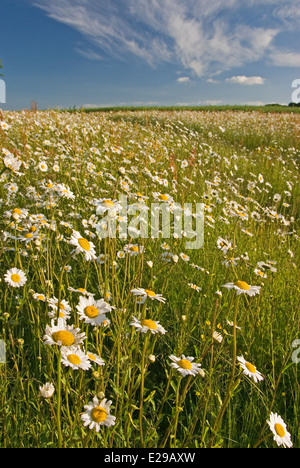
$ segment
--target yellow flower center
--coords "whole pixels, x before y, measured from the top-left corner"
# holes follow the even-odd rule
[[[186,359],[181,359],[177,364],[182,368],[188,370],[189,370],[193,367],[192,366],[191,362]]]
[[[96,359],[94,355],[88,353],[87,355],[90,360],[95,361]]]
[[[146,289],[145,291],[148,296],[154,297],[156,294],[156,293],[150,290],[148,290]]]
[[[100,423],[106,420],[107,416],[107,411],[102,407],[95,407],[97,408],[93,408],[91,412],[91,417],[94,422],[99,423]]]
[[[285,430],[281,424],[277,423],[276,423],[274,427],[276,432],[279,437],[283,438],[285,435]]]
[[[256,367],[250,363],[248,362],[246,362],[245,365],[249,371],[250,372],[253,374],[255,374],[256,370]]]
[[[99,312],[97,308],[94,306],[87,306],[84,310],[85,315],[90,318],[94,318],[98,316]]]
[[[242,281],[238,281],[234,283],[235,285],[236,286],[241,289],[246,290],[250,290],[250,287],[246,282]]]
[[[144,326],[145,326],[150,329],[155,330],[157,329],[157,325],[154,321],[147,319],[145,319],[141,321],[141,325]]]
[[[61,330],[61,331],[54,332],[52,335],[53,340],[57,343],[57,342],[61,342],[62,346],[67,346],[65,347],[71,346],[74,344],[75,340],[73,334],[70,332],[65,330]]]
[[[36,232],[37,228],[35,226],[31,226],[29,230],[29,231],[33,233]]]
[[[28,232],[25,236],[25,238],[29,239],[33,237],[33,234],[29,232],[29,234]]]
[[[114,206],[114,203],[110,200],[104,200],[102,203],[104,207],[110,208]]]
[[[18,208],[14,208],[16,209],[13,209],[12,213],[15,214],[21,215],[19,214],[21,214],[21,210]]]
[[[161,194],[160,196],[159,194],[159,199],[160,199],[164,201],[168,201],[169,197],[167,195],[163,194]]]
[[[81,362],[81,360],[78,355],[74,354],[69,354],[67,357],[68,361],[73,364],[75,365],[79,365]]]
[[[84,239],[85,238],[81,238],[77,240],[79,241],[78,242],[81,248],[86,251],[89,252],[91,248],[91,246],[88,240]]]
[[[86,291],[86,289],[82,288],[78,288],[78,291],[82,293],[85,293]]]
[[[21,279],[20,275],[16,274],[12,274],[14,275],[11,275],[11,280],[15,283],[19,283]]]
[[[139,250],[137,246],[132,246],[131,245],[130,250],[134,252],[138,252],[138,250]]]

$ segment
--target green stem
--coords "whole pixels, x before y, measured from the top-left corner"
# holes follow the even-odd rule
[[[61,420],[61,349],[59,346],[59,349],[57,359],[57,409],[56,420],[57,424],[58,440],[58,448],[62,448],[62,441]]]
[[[232,364],[232,368],[230,378],[226,395],[218,415],[217,416],[213,429],[213,434],[211,440],[209,444],[209,448],[212,446],[217,434],[217,431],[219,427],[229,402],[232,395],[232,391],[234,380],[236,366],[237,350],[237,327],[236,329],[237,321],[237,317],[239,309],[239,301],[240,297],[238,296],[236,301],[234,317],[233,326],[233,349]]]
[[[148,341],[148,336],[146,336],[145,339],[142,353],[141,362],[141,378],[140,393],[140,397],[139,418],[140,439],[141,446],[143,448],[144,446],[143,425],[142,426],[143,418],[143,403],[144,397],[143,395],[144,391],[145,371],[145,357]]]

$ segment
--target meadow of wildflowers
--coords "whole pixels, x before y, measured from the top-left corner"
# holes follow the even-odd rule
[[[0,112],[0,121],[0,442],[0,447],[73,448],[250,448],[300,447],[299,402],[299,371],[296,345],[299,341],[299,305],[300,115],[291,113],[164,111],[147,110],[119,111],[112,112]],[[188,242],[195,234],[198,216],[193,209],[200,202],[203,207],[204,242],[191,249]],[[169,224],[153,231],[151,223],[159,207],[163,209]],[[182,215],[187,215],[193,223],[177,228]],[[126,198],[126,212],[121,208],[121,198]]]

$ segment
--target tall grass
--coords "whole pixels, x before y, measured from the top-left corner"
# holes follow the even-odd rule
[[[110,113],[6,112],[0,115],[9,128],[0,128],[2,159],[9,152],[24,162],[17,172],[6,169],[0,179],[0,227],[1,231],[0,262],[0,337],[6,346],[6,361],[0,365],[0,443],[2,447],[19,447],[200,448],[272,448],[277,446],[267,423],[271,412],[280,414],[286,423],[295,447],[299,447],[299,396],[298,366],[292,359],[293,343],[299,336],[299,144],[300,118],[293,114],[174,111],[139,110],[133,113],[122,110]],[[200,202],[205,204],[205,243],[200,250],[186,250],[186,238],[98,238],[96,225],[101,218],[95,211],[100,200],[117,200],[122,193],[131,202],[150,206],[162,192],[179,204]],[[66,323],[86,334],[80,346],[85,353],[94,353],[105,361],[103,366],[92,361],[89,370],[67,368],[61,360],[63,349],[56,344],[45,344],[46,327],[57,323],[58,309],[52,305],[70,306],[70,315]],[[93,326],[80,319],[77,306],[83,293],[78,288],[86,289],[97,300],[103,299],[112,308],[101,325]],[[110,410],[115,419],[112,426],[101,425],[98,432],[83,424],[84,407],[95,398],[112,400]],[[170,355],[192,357],[201,367],[199,374],[184,376],[171,366]],[[82,251],[76,254],[70,240],[75,230],[95,246],[96,258],[87,261]],[[222,286],[239,280],[262,288],[253,298]],[[134,317],[160,323],[166,333],[144,333],[132,325]],[[5,272],[14,267],[24,271],[27,281],[20,289],[5,281]],[[241,356],[253,363],[264,379],[258,383],[244,373],[237,359]],[[162,295],[164,303],[149,297],[141,304],[131,290],[141,287]],[[39,388],[47,382],[54,383],[54,394],[49,398],[43,397]],[[221,237],[231,243],[227,251],[219,243]],[[135,250],[125,249],[129,245],[138,246]],[[32,240],[25,235],[34,232]]]

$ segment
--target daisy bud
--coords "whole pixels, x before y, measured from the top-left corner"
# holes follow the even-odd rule
[[[42,397],[47,399],[52,397],[53,394],[55,389],[52,383],[47,383],[42,386],[39,387],[40,391]]]
[[[175,263],[177,263],[179,259],[177,255],[175,255],[172,257],[172,261]]]
[[[156,359],[155,355],[151,354],[148,356],[149,361],[152,363],[154,363]]]

